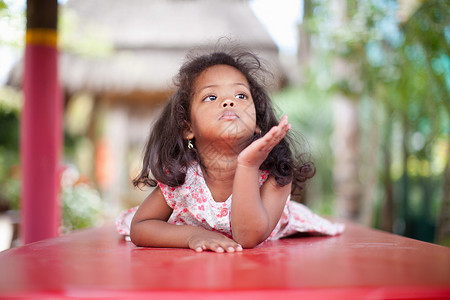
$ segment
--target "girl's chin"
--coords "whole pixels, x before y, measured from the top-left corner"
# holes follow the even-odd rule
[[[205,148],[217,148],[224,147],[234,149],[240,151],[247,146],[252,140],[254,136],[253,132],[247,130],[243,130],[238,132],[232,130],[230,131],[223,131],[218,135],[211,136],[207,137],[208,136],[203,136],[201,143],[209,146]],[[200,143],[197,137],[196,139],[196,143]]]
[[[222,127],[221,125],[221,129],[219,132],[219,136],[222,138],[229,138],[229,139],[246,137],[251,136],[253,135],[254,131],[250,126],[244,123],[237,120],[233,121],[225,122]]]
[[[219,138],[224,141],[228,141],[231,143],[244,143],[246,142],[253,137],[254,132],[247,130],[242,130],[238,131],[233,129],[223,131],[220,135]]]

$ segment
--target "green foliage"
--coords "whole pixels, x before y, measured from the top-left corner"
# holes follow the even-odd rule
[[[4,209],[19,209],[20,187],[20,181],[18,177],[18,174],[14,174],[15,167],[19,166],[18,165],[18,153],[15,151],[11,151],[4,147],[0,145],[0,206]]]
[[[26,20],[25,16],[25,12],[20,2],[15,2],[12,0],[0,0],[0,46],[13,49],[17,51],[18,49],[22,49],[24,44],[24,36]]]
[[[19,163],[19,118],[21,103],[22,102],[19,94],[11,89],[1,88],[0,91],[0,173],[0,206],[7,209],[18,209],[19,204],[20,184],[18,167]]]
[[[64,171],[61,179],[62,191],[61,195],[63,202],[63,231],[68,232],[77,229],[90,227],[98,223],[102,218],[102,211],[104,211],[103,203],[99,193],[85,181],[81,177],[77,169],[73,166],[68,166]]]
[[[375,0],[352,1],[306,0],[310,5],[310,14],[304,17],[303,24],[310,34],[313,56],[305,73],[308,79],[298,90],[298,95],[308,95],[319,90],[325,105],[315,102],[317,98],[300,96],[282,109],[290,112],[294,103],[298,106],[297,112],[301,115],[301,130],[308,136],[319,134],[317,138],[326,141],[321,146],[324,153],[331,156],[330,146],[331,130],[315,130],[315,126],[322,128],[317,123],[316,113],[324,106],[332,106],[331,99],[340,94],[359,103],[360,115],[362,162],[368,154],[367,147],[370,128],[376,128],[379,136],[377,165],[361,168],[376,168],[378,175],[377,199],[374,208],[380,208],[386,194],[384,185],[392,182],[394,189],[394,219],[396,232],[424,239],[424,232],[432,233],[437,216],[443,183],[443,170],[448,162],[450,127],[450,2],[446,0],[413,1]],[[333,198],[333,190],[324,184],[320,187]],[[334,73],[338,61],[345,72]],[[320,119],[327,127],[332,126],[326,117]],[[312,104],[304,99],[308,99],[315,105],[312,113],[307,106]],[[300,114],[304,105],[311,115]],[[331,173],[331,164],[324,167]],[[323,182],[332,185],[331,179]],[[387,166],[383,161],[391,161]],[[360,180],[365,184],[363,175]],[[308,122],[314,125],[308,127]]]
[[[18,141],[19,137],[18,128],[18,117],[17,113],[0,110],[0,126],[2,129],[0,133],[0,145],[5,148],[17,152],[18,150]]]
[[[0,11],[5,10],[8,8],[8,7],[4,0],[0,0]]]

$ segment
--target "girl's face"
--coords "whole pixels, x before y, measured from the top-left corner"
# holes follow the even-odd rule
[[[226,65],[215,65],[204,70],[197,78],[194,83],[194,92],[191,102],[191,122],[189,130],[186,132],[185,137],[191,139],[195,137],[197,147],[208,146],[208,143],[215,142],[219,140],[227,141],[231,147],[236,142],[243,143],[252,137],[256,129],[256,115],[255,108],[248,81],[242,73],[233,67]]]

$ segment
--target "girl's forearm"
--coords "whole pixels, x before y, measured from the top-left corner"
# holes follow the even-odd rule
[[[145,220],[131,224],[130,236],[131,240],[135,245],[145,247],[158,247],[181,248],[188,248],[190,238],[195,234],[205,229],[187,225],[174,225],[161,220]]]
[[[259,182],[259,169],[256,167],[251,167],[238,165],[234,179],[231,221],[233,239],[245,248],[251,248],[257,245],[267,237],[270,223],[268,214],[261,200]]]

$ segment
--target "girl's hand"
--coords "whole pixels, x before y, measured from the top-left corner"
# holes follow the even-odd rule
[[[197,252],[201,252],[204,250],[210,250],[219,253],[227,252],[229,253],[242,251],[242,246],[238,244],[233,240],[227,237],[220,233],[206,230],[195,234],[189,239],[188,244],[189,248],[194,250]]]
[[[278,125],[273,127],[262,137],[253,142],[248,146],[239,154],[238,159],[238,164],[249,167],[255,167],[259,168],[264,161],[267,157],[272,149],[284,138],[291,127],[291,124],[288,123],[288,118],[285,114]]]

